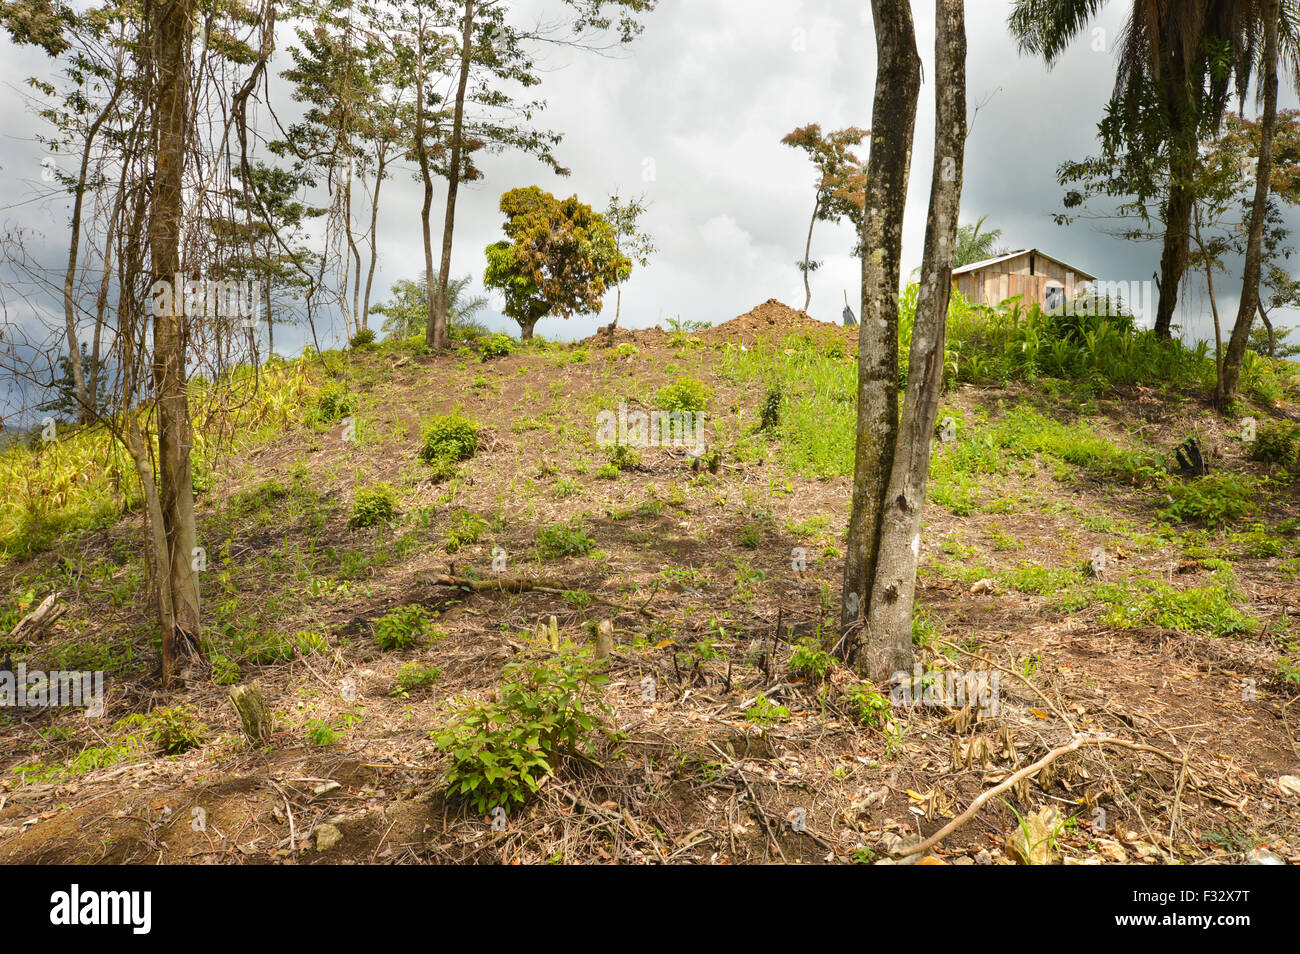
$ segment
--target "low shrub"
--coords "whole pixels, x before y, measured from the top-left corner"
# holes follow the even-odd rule
[[[349,527],[358,528],[385,525],[396,519],[398,512],[396,504],[397,492],[391,485],[380,483],[360,490],[355,494],[349,523]]]
[[[483,361],[508,355],[514,351],[514,342],[510,337],[502,333],[494,333],[480,340],[479,345],[480,356]]]
[[[144,720],[145,735],[166,755],[175,755],[201,745],[207,738],[207,728],[198,718],[196,708],[190,704],[155,708]]]
[[[447,774],[449,796],[469,803],[477,812],[486,813],[497,807],[508,808],[521,804],[537,791],[543,779],[555,772],[560,759],[569,755],[592,755],[597,737],[618,738],[609,721],[612,712],[599,693],[608,679],[588,654],[566,651],[558,655],[507,664],[493,700],[468,703],[436,737],[436,745],[450,756],[451,766]]]
[[[454,414],[435,419],[423,431],[419,458],[431,465],[454,468],[455,464],[473,457],[478,448],[479,430],[476,424],[458,415]]]
[[[1285,422],[1263,426],[1258,431],[1251,448],[1251,458],[1261,462],[1291,466],[1297,462],[1297,448],[1300,444],[1300,427]]]
[[[373,625],[373,638],[380,649],[385,650],[405,649],[415,645],[424,637],[432,624],[423,606],[412,604],[394,610],[377,619]]]
[[[374,330],[369,328],[364,328],[358,330],[350,339],[350,347],[355,350],[363,350],[368,349],[373,346],[376,340],[376,334]]]
[[[669,411],[688,412],[696,412],[704,409],[712,395],[711,389],[694,377],[680,377],[671,384],[659,389],[656,393],[656,402],[661,409]]]
[[[537,549],[539,557],[543,559],[556,559],[572,556],[586,556],[595,546],[595,541],[589,534],[580,520],[576,519],[567,523],[540,528],[537,535]]]
[[[1260,479],[1228,473],[1218,473],[1171,485],[1169,489],[1170,503],[1159,512],[1164,519],[1185,522],[1196,522],[1207,526],[1216,527],[1255,512],[1263,488]]]

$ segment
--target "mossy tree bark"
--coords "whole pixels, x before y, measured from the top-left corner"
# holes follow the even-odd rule
[[[898,301],[902,232],[921,70],[909,0],[873,0],[872,8],[877,50],[877,65],[862,236],[862,292],[859,337],[857,415],[854,477],[841,606],[841,656],[852,661],[861,645],[876,562],[882,504],[897,432],[897,383]]]
[[[870,334],[887,334],[887,340],[873,342],[881,351],[859,356],[860,375],[875,363],[876,404],[866,403],[867,381],[860,385],[857,460],[842,614],[847,644],[858,670],[879,683],[912,665],[911,621],[920,545],[920,527],[932,442],[942,384],[947,313],[962,184],[966,120],[964,0],[937,0],[935,62],[936,103],[934,164],[920,283],[909,360],[909,373],[901,424],[895,422],[897,369],[888,382],[879,376],[880,367],[897,353],[897,260],[906,194],[906,174],[887,195],[896,219],[879,230],[894,241],[894,272],[891,284],[867,285],[865,264],[862,345]],[[910,71],[919,66],[907,2],[876,0],[878,38],[882,27],[881,7],[897,7],[908,28],[906,44],[914,59],[893,59],[888,66]],[[903,78],[888,71],[883,53],[877,79],[877,104],[881,85],[903,85]],[[872,161],[883,129],[892,139],[898,132],[873,117]],[[887,206],[876,206],[869,167],[868,224]],[[872,332],[867,329],[869,287],[877,310]],[[878,318],[887,293],[892,300],[892,322]],[[865,261],[874,258],[878,250],[868,230]],[[893,143],[890,152],[897,157],[901,144]],[[911,94],[913,121],[917,97]],[[913,122],[908,124],[908,150]]]
[[[174,623],[162,633],[162,675],[165,686],[176,678],[180,657],[198,653],[200,613],[198,572],[193,563],[197,542],[191,469],[192,431],[188,412],[187,361],[188,328],[178,288],[172,291],[173,306],[153,316],[153,383],[157,403],[159,502],[168,562],[158,570],[168,578]],[[147,48],[151,68],[154,150],[153,191],[148,228],[153,279],[171,284],[181,271],[180,246],[185,152],[189,129],[188,89],[194,0],[156,0],[148,5],[149,29]]]

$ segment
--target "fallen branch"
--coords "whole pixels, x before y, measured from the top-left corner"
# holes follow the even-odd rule
[[[1114,738],[1076,736],[1068,743],[1050,751],[1036,762],[1014,773],[997,785],[980,794],[965,811],[922,842],[890,856],[894,858],[902,858],[928,851],[976,815],[980,808],[990,800],[1015,785],[1022,780],[1035,774],[1061,757],[1087,746],[1110,746],[1157,755],[1174,764],[1186,767],[1186,757],[1177,757],[1155,747]]]
[[[56,591],[47,596],[36,608],[19,620],[10,633],[10,639],[26,642],[38,637],[63,615],[70,606],[66,603],[56,603],[62,593]]]

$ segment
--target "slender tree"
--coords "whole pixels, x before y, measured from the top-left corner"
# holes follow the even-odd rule
[[[1253,321],[1260,304],[1260,284],[1263,256],[1263,242],[1272,170],[1273,137],[1277,112],[1280,0],[1263,0],[1261,17],[1263,22],[1263,43],[1261,88],[1263,100],[1263,111],[1260,124],[1255,190],[1246,243],[1242,290],[1237,315],[1221,366],[1216,392],[1217,404],[1225,409],[1236,393]]]
[[[817,221],[836,222],[845,217],[855,220],[862,212],[865,181],[861,162],[851,150],[870,135],[870,131],[852,127],[823,134],[819,125],[814,123],[794,130],[782,139],[783,144],[806,151],[817,171],[814,207],[808,229],[803,259],[798,265],[802,274],[806,294],[803,309],[807,310],[811,300],[810,273],[820,267],[821,262],[810,260],[813,230]]]
[[[940,395],[953,255],[959,214],[967,120],[966,104],[964,0],[936,0],[935,81],[935,146],[925,243],[901,424],[895,418],[897,378],[871,381],[885,394],[888,406],[864,401],[868,386],[860,385],[857,453],[842,611],[849,654],[861,672],[880,682],[912,666],[911,622],[921,539],[920,528],[933,433]],[[917,90],[911,77],[920,72],[907,0],[873,0],[878,47],[901,43],[895,50],[878,54],[877,106],[884,86]],[[894,193],[871,188],[878,145],[896,157],[910,149],[910,138],[900,143],[890,123],[888,141],[873,137],[869,170],[867,228],[892,241],[882,249],[899,248],[907,178],[897,179]],[[897,271],[891,288],[883,285],[885,275],[872,269],[874,310],[881,314],[880,299],[897,291]],[[898,352],[896,297],[891,319],[884,320],[884,346]],[[860,382],[881,371],[879,360],[859,353]],[[896,217],[890,222],[877,222],[876,199]],[[882,159],[881,167],[896,174],[909,163]],[[886,462],[865,467],[864,455],[875,451]],[[881,27],[894,27],[898,32],[882,40]],[[869,343],[864,319],[860,350]],[[879,130],[882,113],[873,112],[873,126]],[[868,287],[865,280],[863,310],[866,317]],[[910,106],[914,118],[916,95],[911,93]]]
[[[657,250],[650,236],[640,228],[639,221],[647,210],[644,197],[624,200],[616,193],[611,196],[604,215],[614,230],[616,249],[619,255],[627,258],[627,268],[618,275],[616,282],[616,312],[610,328],[616,327],[621,313],[621,287],[631,274],[633,264],[646,268],[650,258]]]

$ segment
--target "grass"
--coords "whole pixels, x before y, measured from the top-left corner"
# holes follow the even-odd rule
[[[141,500],[135,468],[128,454],[103,426],[61,430],[55,440],[46,442],[37,433],[32,440],[11,443],[0,450],[0,560],[19,559],[47,550],[63,535],[102,527],[139,508]],[[214,384],[196,378],[190,385],[191,416],[195,424],[193,459],[197,487],[210,485],[213,466],[222,455],[269,440],[305,420],[315,393],[311,383],[320,373],[319,367],[306,358],[290,362],[269,364],[255,377],[245,367]]]
[[[779,459],[792,473],[815,477],[843,476],[852,472],[856,430],[854,402],[857,377],[856,362],[833,350],[826,343],[806,335],[790,335],[778,343],[767,342],[748,349],[728,344],[723,353],[718,374],[737,382],[753,384],[755,390],[753,415],[756,424],[768,423],[764,432],[779,443]],[[780,392],[779,412],[773,420],[770,395],[777,388]]]
[[[1149,581],[1141,587],[1105,587],[1101,593],[1108,608],[1103,617],[1104,623],[1122,628],[1151,625],[1183,633],[1198,633],[1216,637],[1241,636],[1257,630],[1258,622],[1233,606],[1231,590],[1222,585],[1217,585],[1179,590],[1162,581]]]

